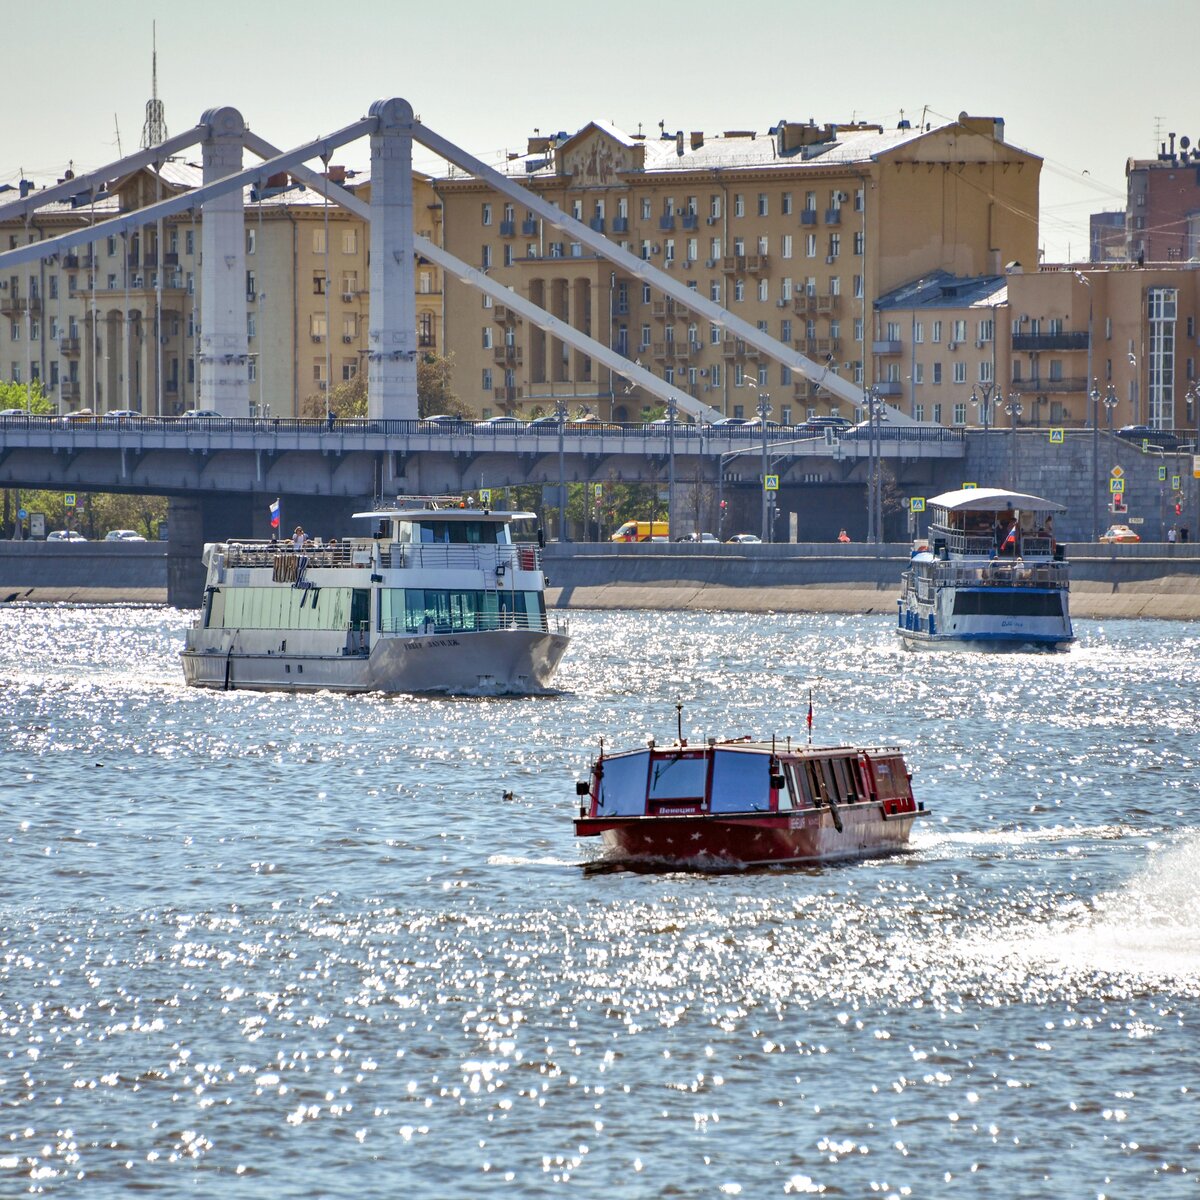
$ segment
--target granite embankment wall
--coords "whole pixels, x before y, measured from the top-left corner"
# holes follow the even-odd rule
[[[858,544],[714,545],[554,543],[545,548],[549,603],[561,608],[627,608],[765,611],[894,613],[900,575],[910,557],[908,544],[869,546]],[[162,544],[0,542],[0,602],[166,603],[167,557]],[[1148,617],[1200,619],[1200,545],[1143,544],[1139,545],[1068,545],[1072,574],[1072,613],[1080,617]]]
[[[602,545],[577,543],[548,545],[545,556],[549,603],[560,608],[628,608],[762,611],[894,613],[900,576],[910,558],[908,544],[863,545],[817,544],[765,545]],[[1072,574],[1071,607],[1075,617],[1149,617],[1200,620],[1200,545],[1068,545]]]
[[[0,541],[0,603],[27,600],[52,602],[121,603],[167,603],[167,551],[165,543],[146,543]]]

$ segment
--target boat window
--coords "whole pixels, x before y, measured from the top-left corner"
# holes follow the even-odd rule
[[[294,588],[290,587],[247,587],[243,588],[228,588],[213,593],[207,616],[209,628],[346,630],[349,626],[352,589],[329,587]]]
[[[473,521],[434,521],[422,521],[415,529],[419,531],[419,541],[428,544],[495,544],[497,540],[497,530],[502,527],[493,522]]]
[[[669,756],[655,757],[650,770],[649,797],[653,800],[702,799],[706,795],[707,772],[707,756],[702,754],[691,758],[674,754]]]
[[[629,815],[644,815],[646,803],[646,787],[649,750],[603,760],[596,811],[598,816]]]
[[[221,589],[213,588],[208,593],[208,600],[205,613],[204,627],[209,628],[221,628],[224,624],[224,595]]]
[[[809,785],[808,775],[803,762],[793,762],[788,764],[787,774],[789,781],[789,789],[795,801],[796,808],[812,807],[813,801]],[[780,802],[783,806],[783,799],[781,795]]]
[[[353,589],[352,595],[350,619],[351,627],[355,629],[365,629],[369,626],[370,614],[370,593],[368,589]]]
[[[1044,616],[1061,618],[1063,614],[1062,593],[1058,592],[1015,591],[1007,589],[997,589],[990,591],[955,591],[953,609],[954,615],[1022,616]]]
[[[710,812],[742,812],[765,811],[770,810],[769,779],[770,759],[768,755],[716,750],[714,754],[713,779]]]
[[[837,789],[837,798],[840,803],[853,803],[860,799],[856,763],[848,758],[830,759],[830,763]]]
[[[803,765],[807,790],[812,798],[814,805],[819,805],[827,802],[828,788],[821,766],[821,760],[815,759],[806,759]]]
[[[907,774],[901,759],[897,758],[872,759],[872,765],[879,799],[908,797]]]
[[[411,588],[407,589],[381,589],[379,628],[385,632],[429,633],[462,632],[515,628],[526,628],[544,631],[547,627],[543,594],[535,591],[462,591]]]

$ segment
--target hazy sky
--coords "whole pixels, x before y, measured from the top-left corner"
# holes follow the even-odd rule
[[[124,0],[46,5],[0,0],[0,44],[4,49],[7,104],[0,132],[0,183],[59,176],[71,162],[78,172],[117,158],[117,127],[126,153],[139,146],[150,88],[151,22],[157,20],[159,93],[171,134],[195,124],[209,106],[234,105],[258,133],[284,148],[329,132],[362,116],[376,97],[403,96],[430,127],[488,161],[521,147],[533,129],[574,131],[595,116],[631,131],[702,130],[765,129],[779,120],[895,122],[954,119],[961,111],[1005,118],[1008,140],[1043,157],[1040,240],[1048,261],[1086,257],[1088,214],[1123,207],[1125,158],[1153,155],[1156,130],[1200,138],[1200,111],[1192,69],[1200,15],[1196,0],[1075,0],[1007,0],[986,5],[938,0],[833,2],[682,0],[610,0],[578,6],[534,0],[456,0],[354,4],[209,0],[186,6]],[[334,161],[366,165],[366,142],[340,153]]]

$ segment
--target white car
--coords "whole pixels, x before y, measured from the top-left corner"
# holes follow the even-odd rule
[[[729,543],[754,544],[761,544],[762,539],[758,536],[750,533],[739,533],[731,536],[728,540]]]
[[[212,409],[198,408],[185,411],[181,415],[181,419],[223,419],[223,415],[219,412]]]
[[[49,533],[46,538],[47,542],[85,542],[89,539],[74,530],[56,530]]]
[[[139,419],[144,415],[137,410],[127,409],[113,409],[102,414],[102,420],[108,422],[117,422],[130,419]]]
[[[144,542],[147,540],[135,531],[126,529],[116,529],[108,532],[105,536],[105,541],[114,542]]]

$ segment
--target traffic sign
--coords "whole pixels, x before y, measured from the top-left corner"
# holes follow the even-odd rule
[[[1178,491],[1181,489],[1181,476],[1177,475],[1173,475],[1171,478],[1171,486],[1173,490]]]
[[[925,508],[926,502],[924,497],[912,497],[910,500],[910,511],[914,513],[924,512]]]
[[[64,507],[68,508],[72,508],[76,507],[76,493],[66,493],[64,496]]]
[[[972,490],[977,489],[977,482],[964,482],[962,485],[962,490]]]
[[[23,521],[28,517],[28,510],[22,507],[18,511],[18,518]]]
[[[1065,439],[1063,428],[1051,428],[1049,431],[1049,440],[1051,444],[1063,444]]]
[[[1157,467],[1157,477],[1159,482],[1165,482],[1167,474],[1167,469],[1163,464]]]
[[[1125,490],[1125,480],[1122,478],[1112,478],[1110,481],[1110,492],[1114,494],[1123,494]]]
[[[764,490],[769,491],[777,491],[779,487],[779,476],[776,474],[769,474],[764,476]]]
[[[602,499],[603,493],[603,485],[597,482],[594,486],[594,497],[598,500]]]
[[[1111,475],[1114,478],[1121,478],[1124,474],[1123,468],[1118,465],[1112,468]]]
[[[481,488],[479,491],[479,499],[482,504],[487,505],[491,503],[491,488]]]

